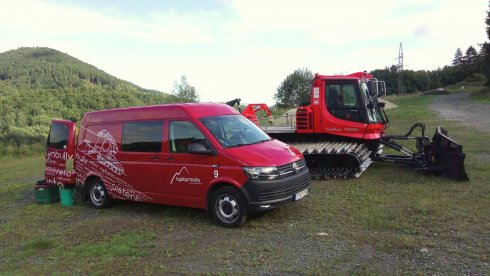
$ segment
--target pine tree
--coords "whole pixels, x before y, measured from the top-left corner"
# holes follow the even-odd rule
[[[469,46],[465,53],[464,59],[466,64],[471,65],[475,63],[478,58],[478,54],[476,50],[473,46]]]
[[[461,48],[457,48],[456,52],[454,56],[454,58],[452,62],[452,65],[458,67],[462,65],[463,55]]]

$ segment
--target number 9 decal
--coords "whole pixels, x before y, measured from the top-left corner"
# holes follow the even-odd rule
[[[219,174],[218,170],[214,170],[214,171],[213,175],[214,173],[214,178],[216,178],[220,175]]]

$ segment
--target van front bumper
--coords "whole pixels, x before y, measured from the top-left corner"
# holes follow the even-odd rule
[[[297,194],[301,192],[306,193],[303,191],[310,189],[310,174],[308,169],[304,169],[296,174],[283,178],[271,180],[253,180],[249,179],[244,185],[242,189],[247,198],[249,210],[251,212],[258,212],[276,208],[296,201]]]

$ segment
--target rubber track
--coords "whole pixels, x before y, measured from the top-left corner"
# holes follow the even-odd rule
[[[319,157],[318,160],[323,160],[336,161],[348,158],[351,160],[355,160],[356,165],[347,167],[321,167],[309,168],[312,179],[327,179],[359,177],[369,166],[372,162],[370,158],[371,152],[364,144],[355,142],[335,141],[309,141],[307,142],[286,142],[299,150],[308,160],[313,160]]]

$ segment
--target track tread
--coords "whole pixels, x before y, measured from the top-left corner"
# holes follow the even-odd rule
[[[306,158],[314,160],[315,156],[319,156],[323,159],[327,158],[331,161],[346,159],[355,160],[357,164],[353,166],[321,167],[309,167],[312,179],[346,179],[360,176],[372,162],[370,158],[371,152],[365,144],[356,142],[323,141],[291,142],[284,141],[301,151]]]

